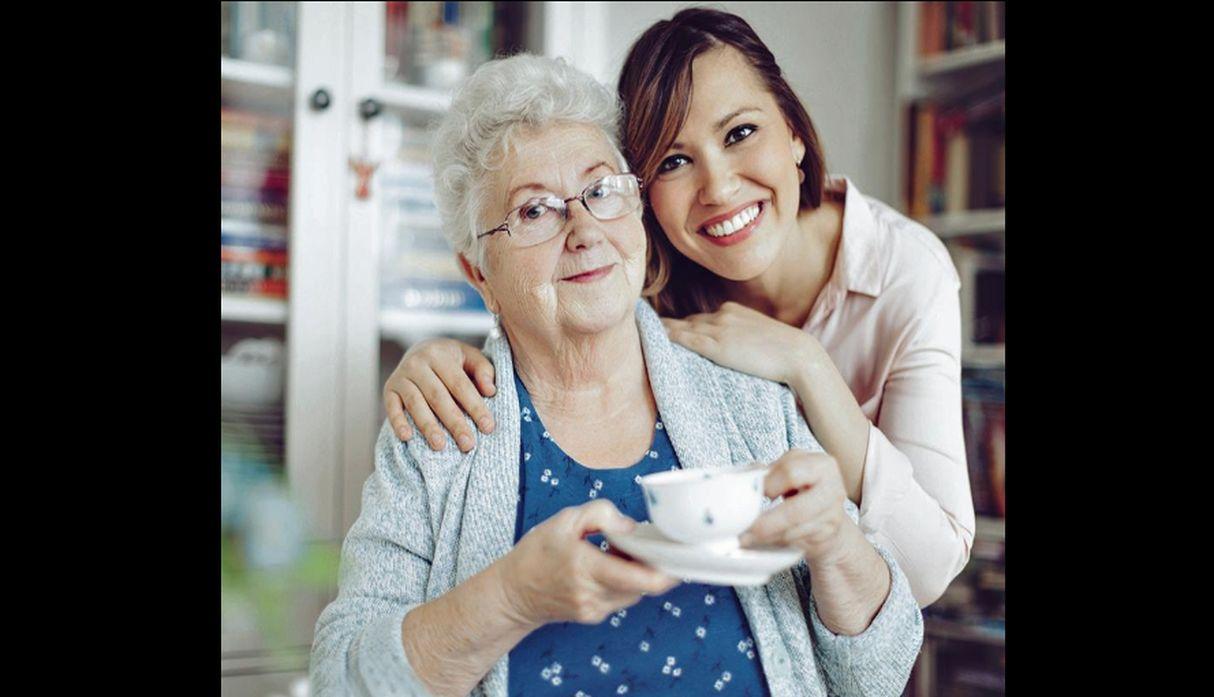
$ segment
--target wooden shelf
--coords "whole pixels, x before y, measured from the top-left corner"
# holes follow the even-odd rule
[[[919,61],[919,73],[922,77],[931,78],[959,73],[986,66],[1002,63],[1005,59],[1005,40],[998,40],[923,58]]]
[[[281,299],[221,295],[221,317],[223,321],[229,321],[268,324],[285,324],[288,317],[287,302]]]
[[[407,344],[426,338],[438,336],[456,336],[487,335],[493,326],[493,316],[486,312],[452,311],[420,311],[380,310],[380,332],[383,338]]]
[[[973,235],[985,235],[1005,232],[1005,208],[993,209],[976,210],[942,214],[919,220],[923,225],[943,239]]]

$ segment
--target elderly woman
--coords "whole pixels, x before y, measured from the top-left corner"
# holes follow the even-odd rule
[[[501,323],[484,348],[496,369],[499,389],[489,404],[498,428],[467,454],[452,447],[436,453],[418,439],[403,444],[385,423],[377,445],[376,470],[364,487],[362,512],[345,541],[340,594],[318,620],[311,668],[315,694],[627,694],[731,692],[774,695],[900,694],[923,638],[921,616],[905,577],[888,553],[872,545],[857,528],[857,508],[846,499],[837,465],[817,446],[788,388],[716,366],[669,341],[658,316],[639,299],[645,273],[646,239],[641,220],[641,182],[628,172],[616,142],[617,102],[607,89],[560,61],[522,55],[485,64],[457,92],[434,143],[438,201],[444,225],[466,275]],[[636,477],[666,469],[771,464],[765,494],[784,500],[764,513],[747,534],[747,543],[795,545],[805,560],[761,587],[724,587],[684,583],[593,544],[598,533],[628,532],[646,514]]]

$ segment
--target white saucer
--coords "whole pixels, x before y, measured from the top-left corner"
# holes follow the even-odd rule
[[[650,523],[641,523],[629,534],[603,533],[611,546],[666,573],[687,581],[726,586],[754,586],[766,584],[772,576],[797,564],[803,557],[798,550],[791,548],[765,547],[759,548],[736,548],[725,551],[718,551],[702,546],[681,543],[668,539]]]

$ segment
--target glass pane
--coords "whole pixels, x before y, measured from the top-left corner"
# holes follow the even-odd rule
[[[385,7],[385,76],[387,80],[443,90],[450,89],[477,66],[494,55],[514,53],[526,46],[530,3],[514,2],[386,2]]]
[[[484,305],[479,295],[465,280],[451,248],[442,234],[439,216],[434,200],[434,186],[427,125],[408,121],[400,113],[384,113],[383,143],[379,152],[394,154],[383,164],[378,178],[383,208],[381,214],[383,229],[381,253],[381,307],[387,310],[484,311]]]
[[[221,56],[256,63],[288,67],[295,63],[296,3],[290,2],[221,2]]]
[[[325,552],[307,544],[307,523],[298,505],[289,497],[285,479],[286,332],[290,222],[288,215],[291,178],[296,2],[226,2],[222,4],[221,37],[221,212],[219,241],[221,310],[221,492],[222,649],[225,654],[297,645],[310,635],[316,600],[306,600],[306,592],[285,581],[303,561]]]

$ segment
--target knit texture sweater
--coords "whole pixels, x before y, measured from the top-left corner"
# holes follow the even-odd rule
[[[511,350],[506,337],[497,334],[486,341],[484,351],[495,367],[497,392],[486,400],[497,427],[466,454],[449,442],[442,452],[433,452],[421,437],[402,443],[385,422],[376,445],[376,468],[363,487],[361,512],[343,543],[339,595],[321,614],[316,625],[310,670],[314,695],[427,695],[403,651],[402,622],[408,611],[445,593],[507,554],[513,544],[519,493],[520,417]],[[922,617],[905,577],[890,553],[873,543],[890,570],[891,590],[867,630],[855,636],[834,635],[820,620],[811,594],[812,580],[804,561],[760,587],[735,587],[751,628],[771,693],[778,696],[900,695],[922,643]],[[722,367],[670,342],[658,317],[648,305],[638,300],[635,313],[648,375],[657,405],[681,466],[687,470],[774,461],[792,448],[821,452],[787,387]],[[472,691],[479,697],[506,697],[509,657],[503,655]],[[848,500],[845,512],[858,521],[858,508]]]

